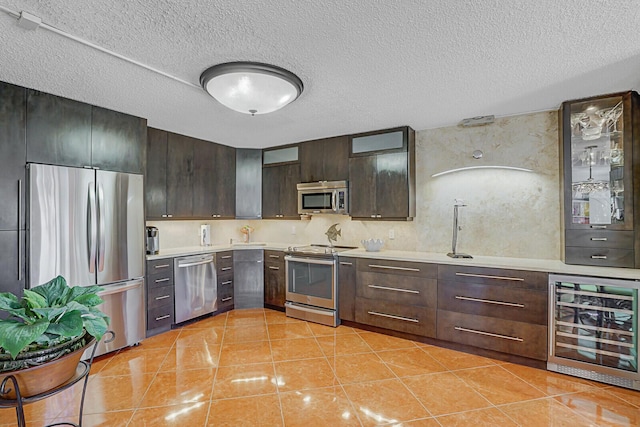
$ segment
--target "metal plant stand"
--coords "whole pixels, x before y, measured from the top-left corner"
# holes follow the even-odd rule
[[[15,408],[16,412],[18,427],[27,427],[24,412],[24,406],[28,404],[36,402],[58,394],[72,387],[79,382],[83,380],[83,386],[78,419],[78,423],[66,422],[61,422],[48,425],[44,427],[65,426],[81,427],[84,403],[90,370],[99,341],[95,340],[90,358],[86,361],[82,360],[79,362],[74,375],[64,383],[48,391],[35,395],[27,397],[22,397],[18,384],[17,379],[12,375],[7,376],[0,384],[0,408]],[[6,399],[1,397],[8,394],[15,389],[16,399]],[[115,335],[111,330],[106,333],[111,335],[105,342],[107,343],[113,341]]]

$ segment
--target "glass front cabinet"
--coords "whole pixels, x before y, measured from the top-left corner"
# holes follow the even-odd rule
[[[633,196],[634,176],[640,177],[640,173],[634,171],[634,156],[640,155],[640,149],[636,149],[640,127],[638,122],[639,98],[637,92],[627,92],[564,102],[561,109],[561,136],[563,143],[565,256],[565,263],[572,264],[638,268],[640,251],[636,248],[634,208],[635,201]]]

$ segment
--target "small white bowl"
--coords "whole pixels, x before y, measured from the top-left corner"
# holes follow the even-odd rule
[[[375,252],[380,251],[384,244],[384,241],[380,239],[369,239],[365,240],[361,240],[361,242],[365,249],[370,252]]]

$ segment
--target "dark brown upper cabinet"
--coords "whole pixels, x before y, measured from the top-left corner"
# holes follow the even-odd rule
[[[146,120],[136,117],[49,94],[27,89],[27,115],[26,120],[27,162],[77,167],[92,167],[112,171],[143,174],[145,168],[146,132]]]
[[[411,220],[415,215],[415,131],[408,127],[397,128],[354,135],[350,136],[349,180],[350,216],[357,219],[366,220]]]
[[[301,174],[301,182],[332,181],[338,181],[347,180],[349,175],[349,167],[348,163],[349,155],[349,140],[348,136],[336,137],[304,142],[299,145],[300,164]]]
[[[167,166],[168,132],[161,130],[152,128],[148,128],[147,138],[148,138],[146,154],[147,156],[145,182],[145,191],[146,213],[146,218],[166,218],[167,212]]]
[[[92,166],[101,169],[119,172],[143,174],[145,169],[147,140],[147,120],[122,113],[94,106],[92,110],[91,133]]]
[[[26,129],[27,147],[27,162],[41,163],[57,165],[83,167],[92,165],[91,158],[91,126],[92,106],[84,103],[33,90],[27,89],[27,125]]]
[[[262,219],[299,219],[297,204],[297,185],[300,181],[299,145],[296,144],[263,150],[262,185]]]
[[[235,214],[235,149],[206,141],[156,129],[148,128],[147,169],[145,194],[147,205],[146,215],[148,219],[194,219],[233,218]]]
[[[640,225],[640,216],[634,213],[640,209],[640,197],[634,196],[640,187],[640,148],[636,146],[640,141],[640,96],[635,92],[625,92],[563,102],[560,112],[560,135],[563,146],[562,154],[563,164],[564,200],[565,263],[600,266],[640,268],[640,240],[637,235]]]
[[[24,88],[6,83],[0,82],[0,201],[0,230],[15,230],[25,229],[25,185],[26,145],[25,137],[26,121],[26,92]]]
[[[0,81],[0,201],[0,265],[0,292],[11,292],[20,297],[25,284],[26,262],[25,208],[26,144],[25,138],[26,130],[26,89]]]

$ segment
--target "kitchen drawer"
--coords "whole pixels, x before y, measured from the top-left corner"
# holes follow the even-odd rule
[[[233,251],[225,251],[223,252],[218,252],[216,255],[216,266],[217,274],[219,275],[227,273],[233,272]]]
[[[156,277],[156,276],[165,277],[170,277],[173,284],[173,271],[174,273],[173,258],[167,258],[165,259],[160,259],[148,261],[146,262],[147,270],[147,278]],[[167,282],[159,282],[161,287]]]
[[[438,310],[437,333],[437,339],[445,340],[510,354],[541,360],[547,360],[547,326],[537,325],[514,321],[442,310]]]
[[[517,319],[522,322],[546,325],[548,321],[547,315],[548,309],[548,291],[534,291],[508,286],[488,285],[473,283],[464,283],[439,281],[438,286],[438,309],[506,319]]]
[[[284,252],[280,251],[268,250],[264,250],[264,261],[265,265],[272,265],[277,266],[279,265],[284,266]]]
[[[452,265],[444,265],[442,264],[438,266],[438,281],[451,282],[506,286],[517,288],[529,289],[538,291],[547,292],[548,282],[548,273],[544,272],[539,272],[516,270],[479,267],[468,267]]]
[[[174,309],[173,305],[167,305],[147,310],[147,330],[150,330],[167,326],[169,326],[174,323]]]
[[[437,264],[433,264],[413,262],[396,261],[377,259],[365,259],[361,258],[357,260],[357,271],[385,274],[433,278],[437,278]]]
[[[606,248],[629,249],[634,249],[634,231],[600,230],[566,230],[565,239],[565,245],[572,247]]]
[[[167,305],[173,307],[174,303],[174,286],[170,285],[170,286],[157,287],[149,289],[147,295],[147,307],[149,310],[152,309]]]
[[[173,271],[169,276],[166,271],[161,274],[151,275],[150,274],[147,278],[148,289],[150,290],[154,288],[169,286],[173,286],[174,282]]]
[[[357,283],[356,296],[403,304],[425,306],[425,307],[436,308],[437,304],[437,280],[420,277],[398,275],[392,274],[374,273],[366,271],[357,271]]]
[[[356,322],[402,332],[410,333],[416,335],[431,337],[435,337],[436,331],[436,309],[421,306],[407,305],[384,301],[365,299],[367,298],[356,297],[355,318]]]
[[[621,267],[634,268],[634,249],[597,248],[587,247],[573,247],[567,246],[565,249],[565,262],[568,264],[573,264],[597,266],[608,267]]]
[[[217,278],[217,290],[219,295],[225,293],[229,294],[233,294],[234,286],[233,274],[223,274]]]

